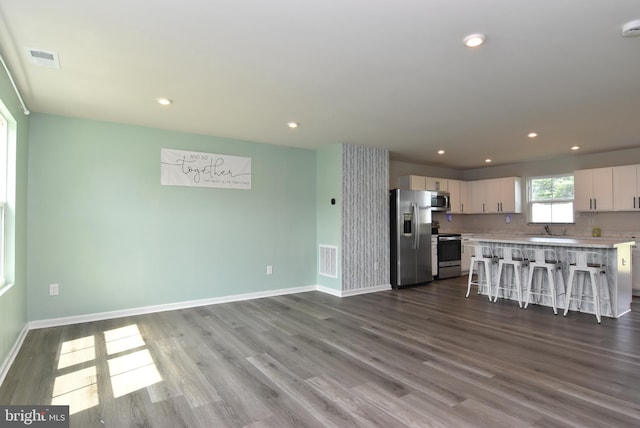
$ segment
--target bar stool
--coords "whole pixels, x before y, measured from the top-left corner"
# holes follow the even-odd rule
[[[610,304],[610,295],[607,283],[602,285],[600,279],[603,275],[606,281],[606,271],[600,254],[592,251],[567,251],[567,256],[569,264],[569,276],[567,289],[564,316],[567,315],[571,301],[574,300],[578,302],[577,308],[579,311],[582,303],[592,302],[594,306],[594,310],[598,324],[601,323],[601,290],[605,296],[604,300]],[[577,272],[584,272],[583,277],[579,284],[576,297],[572,297],[572,292],[575,274]],[[585,296],[584,292],[584,283],[588,273],[591,285],[591,296]]]
[[[521,249],[512,247],[498,247],[496,250],[496,255],[498,258],[498,273],[493,296],[493,301],[496,302],[498,297],[498,291],[503,289],[503,297],[505,297],[508,290],[510,297],[514,287],[515,289],[519,305],[522,309],[522,291],[521,278],[523,266],[528,266],[528,260],[524,257]],[[511,283],[501,284],[502,273],[505,267],[508,268],[508,266],[513,266],[513,275]]]
[[[529,303],[531,294],[537,295],[541,301],[545,297],[550,297],[554,314],[557,314],[556,273],[561,271],[561,263],[554,249],[529,249],[527,254],[529,261],[529,271],[525,303],[524,308],[526,309]],[[540,287],[537,291],[532,291],[533,278],[536,271],[541,269],[547,273],[548,281],[548,290],[544,291],[544,277],[541,278]],[[562,275],[559,276],[562,280]]]
[[[478,288],[478,294],[480,294],[483,287],[487,287],[488,298],[491,302],[492,296],[491,289],[492,291],[491,282],[492,270],[491,266],[496,262],[492,251],[491,247],[483,245],[474,245],[474,253],[471,257],[469,271],[467,292],[465,297],[469,296],[472,285],[476,285]],[[477,263],[477,281],[472,281],[474,265]],[[484,270],[484,276],[481,271],[481,266]]]

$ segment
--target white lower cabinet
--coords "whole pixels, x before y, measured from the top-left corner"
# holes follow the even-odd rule
[[[432,252],[431,256],[432,268],[432,276],[435,278],[438,274],[438,257],[437,246],[438,240],[437,236],[432,236],[431,248]]]
[[[636,296],[640,296],[640,247],[634,246],[632,249],[632,265],[631,263],[632,271],[632,295]]]
[[[462,235],[461,259],[461,270],[462,274],[469,274],[469,268],[472,254],[474,250],[467,237],[466,240],[464,235]]]

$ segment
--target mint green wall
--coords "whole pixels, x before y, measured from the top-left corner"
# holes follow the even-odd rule
[[[342,153],[343,146],[339,144],[317,149],[317,245],[330,245],[338,247],[338,260],[341,261],[342,243]],[[342,266],[338,263],[338,278],[333,278],[317,274],[317,284],[331,289],[342,290]],[[333,197],[336,201],[335,206],[329,203]]]
[[[35,114],[31,119],[29,156],[28,279],[28,319],[38,320],[296,287],[314,285],[316,264],[316,155],[314,151],[56,116]],[[160,186],[160,148],[168,148],[252,157],[252,190]],[[48,297],[49,283],[60,284],[60,296]],[[273,265],[273,275],[266,276],[266,265]]]
[[[27,318],[26,305],[26,203],[27,181],[27,164],[29,117],[24,114],[8,78],[3,69],[0,68],[0,99],[16,122],[16,166],[15,175],[16,189],[14,203],[7,208],[7,257],[9,264],[7,268],[8,277],[14,285],[0,296],[0,368],[3,366],[26,323]]]

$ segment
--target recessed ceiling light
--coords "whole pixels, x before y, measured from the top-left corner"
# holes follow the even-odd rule
[[[640,20],[634,20],[629,22],[628,22],[622,26],[621,36],[625,37],[633,37],[640,36]]]
[[[445,150],[438,150],[438,152],[436,152],[440,155],[443,155],[445,152]]]
[[[473,34],[466,36],[463,40],[465,46],[470,47],[477,47],[481,45],[485,42],[486,38],[483,34],[482,34],[476,33],[478,34]]]
[[[289,122],[288,125],[289,128],[294,129],[299,127],[299,124],[296,122]]]
[[[172,104],[173,101],[167,98],[157,98],[156,100],[160,105],[167,106],[171,104]]]
[[[580,146],[575,145],[570,148],[570,149],[574,151],[576,151],[580,149]]]
[[[533,139],[534,138],[535,138],[539,135],[535,132],[530,132],[528,135],[528,137]]]
[[[486,160],[485,158],[485,163],[491,163],[492,161],[492,159],[488,158]]]

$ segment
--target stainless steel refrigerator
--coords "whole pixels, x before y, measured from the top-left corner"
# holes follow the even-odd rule
[[[392,189],[390,193],[391,283],[394,289],[428,282],[432,281],[431,240],[432,215],[431,210],[431,192],[400,189]]]

